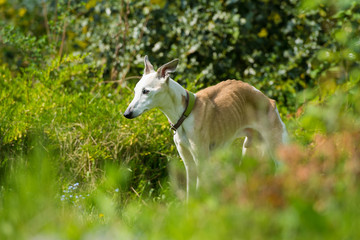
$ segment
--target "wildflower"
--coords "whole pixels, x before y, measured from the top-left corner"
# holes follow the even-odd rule
[[[102,214],[101,212],[99,215],[99,218],[103,218],[104,216],[103,212]]]
[[[272,18],[275,24],[278,24],[282,22],[282,20],[281,16],[277,13],[276,13],[274,14],[273,14]]]
[[[302,39],[298,38],[295,40],[295,44],[299,45],[303,44],[304,41]]]
[[[18,13],[20,17],[22,17],[26,14],[27,10],[24,8],[20,8]]]
[[[116,187],[115,192],[119,192],[119,188],[117,188]]]
[[[262,28],[260,32],[256,35],[258,35],[258,37],[262,38],[266,38],[268,36],[268,32],[267,32],[266,28]]]

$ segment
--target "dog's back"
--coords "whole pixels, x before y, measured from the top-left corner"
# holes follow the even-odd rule
[[[261,133],[265,131],[262,127],[270,130],[274,128],[279,129],[282,125],[277,118],[275,101],[268,98],[261,92],[252,86],[244,82],[236,80],[228,80],[202,90],[196,93],[197,99],[194,109],[195,115],[197,115],[195,123],[195,129],[198,130],[203,139],[209,139],[212,145],[220,146],[228,141],[247,133],[242,130],[249,128],[255,129]],[[201,112],[201,114],[196,114],[196,112]]]

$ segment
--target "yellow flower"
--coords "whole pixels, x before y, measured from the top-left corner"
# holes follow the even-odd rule
[[[86,9],[90,9],[95,7],[97,3],[97,0],[89,0],[91,1],[87,1],[89,2],[85,5]]]
[[[159,5],[160,7],[164,7],[166,3],[166,0],[150,0],[151,5],[152,4]]]
[[[299,18],[303,18],[306,17],[306,14],[302,13],[298,15]]]
[[[103,218],[104,216],[103,212],[102,214],[101,212],[99,215],[99,218]]]
[[[18,14],[21,18],[22,17],[26,14],[27,10],[24,8],[20,8]]]
[[[85,49],[88,45],[89,44],[85,41],[76,41],[77,44],[83,49]]]
[[[281,16],[277,13],[276,12],[273,16],[273,20],[275,24],[279,24],[282,20]]]
[[[322,9],[321,8],[319,12],[320,16],[325,17],[326,17],[327,14],[326,11],[325,11]]]
[[[2,5],[6,3],[6,0],[0,0],[0,5]]]
[[[85,25],[82,29],[82,33],[84,34],[87,33],[88,29],[87,25],[86,27]]]
[[[267,32],[266,28],[262,28],[260,32],[257,34],[259,36],[257,37],[264,38],[268,36],[268,32]]]

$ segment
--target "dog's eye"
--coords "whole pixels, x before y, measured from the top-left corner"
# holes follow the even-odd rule
[[[144,94],[148,94],[150,91],[146,89],[143,89],[142,92]]]

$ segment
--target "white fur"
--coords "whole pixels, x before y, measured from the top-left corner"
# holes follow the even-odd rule
[[[288,135],[285,124],[284,123],[281,119],[278,109],[276,108],[275,110],[278,117],[280,121],[283,128],[282,135],[283,144],[284,143],[288,143],[289,139],[288,140]]]

